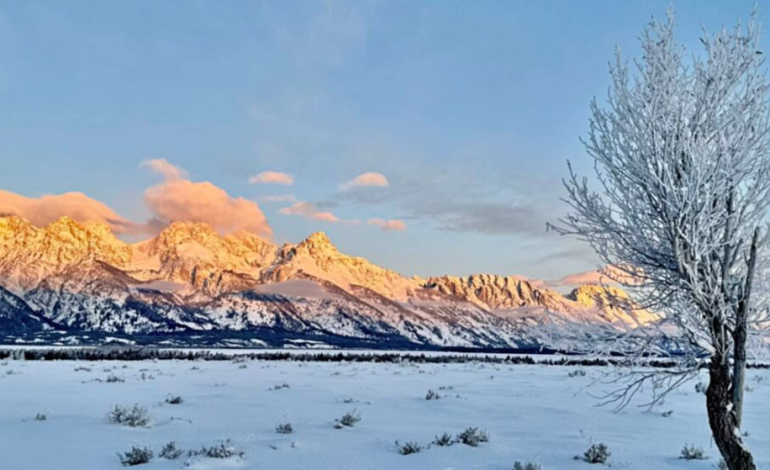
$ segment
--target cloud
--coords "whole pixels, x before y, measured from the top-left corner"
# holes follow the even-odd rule
[[[194,182],[187,179],[185,171],[163,160],[152,160],[143,164],[164,177],[164,181],[160,184],[147,189],[144,194],[145,203],[160,222],[165,224],[177,221],[205,222],[216,230],[224,233],[244,230],[268,237],[272,236],[272,231],[262,211],[256,202],[239,197],[232,197],[222,189],[209,182]]]
[[[361,191],[341,191],[330,200],[319,203],[319,207],[331,207],[335,204],[351,203],[366,207],[386,204],[394,206],[409,219],[431,221],[438,230],[465,233],[479,233],[495,235],[520,235],[537,238],[546,236],[546,223],[555,211],[549,195],[543,195],[548,189],[541,189],[539,193],[525,186],[514,189],[485,186],[467,174],[431,173],[422,170],[399,174],[398,182],[375,192]],[[532,194],[538,194],[543,197],[535,198]]]
[[[367,225],[380,227],[382,231],[405,231],[407,227],[403,221],[399,220],[387,220],[374,218],[367,221]]]
[[[297,200],[295,194],[281,194],[277,195],[272,195],[260,196],[258,199],[259,201],[268,203],[285,202],[294,202]]]
[[[367,186],[384,187],[388,187],[389,183],[388,179],[383,174],[370,172],[367,172],[359,175],[344,184],[340,185],[340,189],[345,190],[357,187]]]
[[[274,184],[293,185],[294,181],[293,177],[291,175],[284,173],[272,171],[266,171],[250,177],[248,181],[250,185],[251,184]]]
[[[606,266],[600,270],[596,270],[574,273],[566,276],[557,281],[552,281],[551,284],[557,286],[568,286],[572,287],[590,284],[598,284],[617,285],[618,283],[614,279],[620,280],[625,283],[632,283],[634,277],[630,276],[626,273],[615,267],[611,266]]]
[[[324,212],[318,211],[316,207],[311,203],[302,201],[299,201],[291,206],[280,209],[279,212],[284,215],[295,216],[300,216],[307,219],[319,221],[334,222],[339,222],[339,218],[330,212]]]
[[[176,180],[185,179],[189,176],[186,171],[173,165],[164,159],[150,159],[145,161],[139,166],[148,168],[152,171],[160,175],[162,175],[165,180]]]
[[[70,192],[58,195],[46,195],[36,198],[23,196],[6,191],[0,190],[0,216],[12,215],[24,218],[37,226],[44,226],[64,216],[68,216],[79,222],[99,221],[107,224],[115,234],[135,234],[142,231],[142,227],[120,216],[106,205],[79,192]]]

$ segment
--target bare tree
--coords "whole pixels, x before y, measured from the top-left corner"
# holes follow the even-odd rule
[[[768,232],[764,221],[770,201],[770,126],[768,120],[768,84],[762,68],[764,55],[758,50],[758,28],[753,17],[746,26],[702,35],[703,56],[685,56],[685,49],[675,40],[673,15],[664,23],[652,21],[641,36],[643,55],[630,71],[618,52],[610,73],[613,82],[605,107],[593,100],[589,135],[584,144],[594,163],[597,191],[590,189],[588,179],[577,177],[570,164],[570,176],[565,182],[572,211],[555,229],[563,234],[573,234],[588,242],[609,268],[605,275],[627,288],[639,305],[659,313],[670,329],[660,328],[657,335],[637,328],[612,343],[639,355],[677,345],[686,354],[679,369],[664,377],[669,391],[705,364],[711,380],[705,396],[712,435],[729,469],[744,470],[757,468],[740,432],[747,350],[753,332],[766,318],[765,295],[757,295],[754,284],[765,279]],[[658,374],[644,374],[633,378],[613,399],[625,403],[645,379],[661,380]]]

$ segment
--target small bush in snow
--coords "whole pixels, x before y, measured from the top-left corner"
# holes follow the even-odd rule
[[[166,403],[175,405],[180,404],[182,404],[184,400],[181,396],[171,396],[165,399]]]
[[[445,432],[440,436],[436,436],[433,442],[432,443],[433,445],[442,446],[450,446],[455,443],[455,441],[453,437],[449,434]]]
[[[286,422],[288,423],[280,423],[276,425],[276,432],[279,434],[292,434],[293,432],[293,428],[291,424],[291,423]]]
[[[351,412],[349,412],[342,416],[340,419],[336,420],[335,428],[340,429],[344,427],[353,427],[357,423],[361,421],[361,416],[357,413],[355,409]]]
[[[112,374],[106,378],[105,382],[110,383],[120,383],[125,382],[125,379],[116,375]]]
[[[513,470],[542,470],[542,468],[540,464],[532,462],[527,462],[523,463],[518,461],[516,461],[513,466]]]
[[[34,419],[37,421],[46,421],[47,419],[47,415],[44,413],[37,413]]]
[[[289,389],[290,387],[288,383],[284,383],[282,384],[276,385],[269,390],[272,390]]]
[[[568,376],[571,377],[583,377],[587,375],[586,371],[581,369],[577,369],[568,373]]]
[[[200,450],[194,451],[189,451],[188,456],[202,456],[217,459],[223,459],[236,456],[241,458],[245,452],[232,445],[230,439],[223,441],[216,445],[208,447],[203,446]]]
[[[133,405],[133,407],[122,407],[117,405],[109,412],[107,417],[109,422],[124,425],[131,427],[148,427],[150,421],[150,417],[147,409],[138,405]]]
[[[133,446],[130,451],[118,455],[123,466],[134,466],[148,463],[154,456],[153,452],[150,448]]]
[[[662,415],[664,417],[669,417],[673,414],[673,410],[668,410],[670,411],[663,412]]]
[[[74,369],[75,372],[83,371],[86,372],[91,372],[92,369],[83,366],[79,366]]]
[[[428,390],[428,391],[425,398],[427,400],[437,400],[441,398],[440,394],[435,392],[432,390]]]
[[[702,382],[697,382],[695,386],[695,391],[698,393],[705,394],[707,390],[708,387]]]
[[[604,464],[608,459],[611,455],[611,453],[606,445],[602,443],[597,444],[593,444],[584,452],[583,459],[587,462],[593,464]]]
[[[396,443],[397,448],[398,446],[398,450],[401,455],[407,455],[417,453],[423,449],[422,445],[416,442],[407,442],[402,445],[397,442]]]
[[[159,454],[159,457],[164,459],[173,460],[179,458],[184,452],[180,449],[179,449],[174,441],[170,441],[163,446]]]
[[[689,460],[702,460],[706,459],[705,452],[702,447],[697,447],[693,445],[686,444],[683,448],[681,452],[680,459]]]
[[[476,427],[471,427],[460,433],[457,437],[457,442],[473,447],[477,447],[479,443],[484,443],[489,441],[489,436],[487,432],[482,430],[481,431]]]

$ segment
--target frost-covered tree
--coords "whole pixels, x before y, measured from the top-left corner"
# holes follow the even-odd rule
[[[768,234],[765,219],[770,201],[770,126],[768,122],[768,85],[758,44],[758,28],[753,16],[748,25],[701,36],[704,54],[690,56],[675,39],[673,14],[664,22],[652,22],[640,37],[644,55],[629,68],[618,52],[610,71],[612,82],[606,106],[593,101],[589,135],[584,144],[595,165],[596,183],[577,176],[570,165],[570,176],[565,182],[571,211],[555,229],[563,234],[572,234],[588,242],[610,269],[605,274],[628,289],[641,306],[661,314],[664,322],[674,328],[677,343],[689,354],[678,372],[682,378],[706,364],[711,379],[705,395],[712,436],[730,470],[756,469],[751,454],[740,433],[748,342],[765,321],[766,291],[756,286],[765,280]],[[645,349],[661,345],[665,335],[653,336],[638,330],[627,335],[625,344]]]

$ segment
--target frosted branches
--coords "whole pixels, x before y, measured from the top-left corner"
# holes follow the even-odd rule
[[[688,348],[701,353],[729,355],[737,320],[745,313],[748,325],[757,325],[767,317],[767,291],[755,286],[767,282],[767,231],[764,220],[770,201],[770,129],[767,98],[768,84],[762,70],[763,56],[758,50],[758,32],[754,22],[700,38],[706,54],[687,60],[684,48],[675,41],[673,17],[664,23],[651,23],[641,37],[643,57],[630,68],[618,52],[610,70],[612,84],[605,107],[593,100],[589,134],[584,143],[588,154],[593,158],[598,191],[590,189],[588,179],[578,177],[570,166],[570,177],[565,181],[571,213],[554,228],[560,233],[575,235],[591,244],[604,263],[613,268],[605,274],[631,291],[638,303],[662,314]]]

